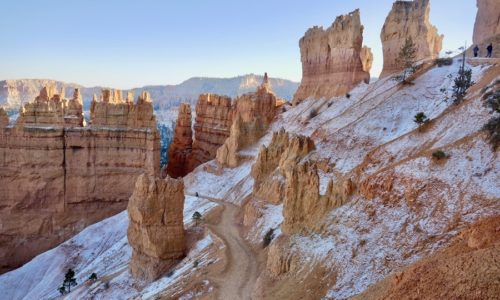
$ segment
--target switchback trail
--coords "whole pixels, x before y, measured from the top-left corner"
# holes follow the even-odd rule
[[[239,207],[233,204],[225,202],[219,199],[198,195],[198,197],[214,202],[224,207],[219,224],[206,226],[223,241],[226,247],[225,251],[227,261],[225,269],[220,274],[214,275],[210,275],[209,279],[216,283],[219,289],[219,299],[251,299],[251,294],[256,280],[258,276],[257,263],[257,259],[251,248],[241,236],[236,221],[236,217],[240,209]]]

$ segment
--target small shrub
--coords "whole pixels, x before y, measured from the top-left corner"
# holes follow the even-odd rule
[[[173,270],[169,272],[165,275],[168,277],[172,277],[174,275],[175,271]]]
[[[500,91],[498,91],[494,92],[486,93],[483,97],[484,100],[486,101],[485,104],[488,107],[494,112],[500,113]]]
[[[198,260],[195,260],[193,264],[193,267],[196,268],[197,268],[199,264]]]
[[[414,117],[414,122],[418,124],[419,125],[421,125],[429,122],[429,120],[427,116],[426,116],[424,112],[418,112]]]
[[[90,281],[94,281],[97,280],[97,274],[96,273],[92,273],[89,278]]]
[[[445,66],[449,66],[453,64],[453,58],[448,57],[446,58],[439,58],[435,60],[435,62],[438,66],[439,67]]]
[[[492,118],[484,125],[483,129],[487,132],[488,136],[488,141],[491,145],[494,151],[496,151],[496,150],[500,144],[500,116],[497,116]]]
[[[313,108],[312,108],[309,113],[309,119],[311,119],[317,116],[318,114],[318,113],[317,109]]]
[[[265,235],[263,239],[263,248],[266,248],[271,242],[274,237],[274,229],[272,228],[270,228]]]
[[[348,93],[346,93],[346,98],[350,99],[349,98],[352,96]]]
[[[433,159],[438,160],[444,159],[449,157],[448,156],[445,152],[441,150],[436,150],[438,151],[434,151],[432,154]]]

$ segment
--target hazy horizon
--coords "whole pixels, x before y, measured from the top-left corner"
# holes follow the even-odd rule
[[[394,0],[385,0],[376,2],[367,0],[349,1],[313,0],[306,4],[280,0],[270,3],[258,0],[249,4],[223,0],[192,4],[187,1],[174,1],[168,2],[102,1],[92,0],[83,2],[55,0],[43,3],[35,0],[21,0],[4,3],[3,7],[6,12],[0,20],[0,32],[4,39],[0,52],[0,80],[36,78],[59,80],[88,86],[107,86],[126,89],[150,85],[178,84],[192,77],[228,78],[252,73],[260,75],[267,71],[271,77],[287,79],[299,82],[301,78],[300,50],[298,42],[308,28],[316,25],[326,27],[330,26],[336,16],[350,12],[357,8],[361,9],[361,20],[364,26],[364,44],[371,48],[374,54],[374,64],[370,75],[377,78],[382,68],[382,51],[380,39],[380,31]],[[476,12],[475,1],[431,0],[431,22],[444,36],[443,51],[456,49],[466,42],[470,45]]]

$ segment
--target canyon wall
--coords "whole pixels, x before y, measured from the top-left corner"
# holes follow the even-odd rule
[[[477,0],[477,5],[478,9],[475,22],[473,40],[473,45],[468,49],[471,57],[473,54],[472,50],[475,46],[479,46],[479,57],[485,57],[487,53],[487,48],[491,43],[493,47],[492,57],[496,58],[500,58],[500,2],[493,0]]]
[[[130,268],[132,275],[137,278],[153,281],[166,272],[185,254],[186,246],[184,234],[183,214],[184,206],[184,184],[182,179],[173,179],[169,177],[162,179],[144,174],[139,176],[135,185],[135,189],[128,204],[129,221],[128,234],[128,240],[133,250]]]
[[[264,80],[261,86],[253,93],[248,93],[236,98],[233,110],[233,116],[234,120],[230,130],[230,136],[225,142],[217,151],[216,157],[219,164],[232,167],[237,167],[241,158],[238,153],[238,151],[257,142],[266,132],[275,115],[276,109],[277,98],[274,93],[270,90],[270,86],[267,78],[267,74],[265,74]]]
[[[193,168],[216,157],[217,149],[222,145],[229,136],[233,118],[232,101],[230,97],[211,94],[201,94],[196,107],[196,115],[194,129],[194,137],[192,155],[190,162]]]
[[[430,10],[430,4],[429,0],[415,0],[413,1],[396,1],[393,5],[392,9],[386,19],[381,32],[381,37],[383,48],[383,54],[384,60],[383,69],[380,78],[386,77],[403,69],[396,61],[401,48],[405,43],[406,39],[411,37],[416,47],[416,61],[428,59],[437,58],[442,48],[443,35],[439,35],[436,27],[431,24],[429,20]]]
[[[69,101],[51,87],[45,87],[33,103],[28,103],[21,109],[19,118],[15,126],[1,127],[0,135],[0,272],[5,272],[22,264],[36,255],[57,245],[89,225],[125,209],[133,188],[132,184],[141,173],[159,174],[160,145],[151,103],[147,98],[141,97],[137,104],[127,103],[128,120],[116,112],[126,106],[122,103],[95,104],[110,114],[100,111],[99,116],[103,121],[97,121],[95,111],[91,113],[90,126],[82,126],[82,111],[79,90]],[[134,127],[111,126],[126,123]]]
[[[318,98],[329,98],[344,95],[362,81],[368,82],[370,77],[369,70],[370,52],[367,47],[362,51],[363,35],[363,28],[361,24],[359,9],[346,15],[338,16],[332,26],[325,30],[321,27],[316,26],[308,30],[299,42],[301,54],[302,68],[302,81],[293,99],[294,105],[309,97]]]
[[[191,118],[190,109],[188,114],[188,106],[183,106],[179,111],[174,141],[170,149],[170,160],[167,169],[168,175],[175,177],[184,176],[200,165],[215,158],[220,164],[233,167],[237,166],[241,157],[236,153],[241,149],[256,142],[265,134],[275,115],[278,102],[282,101],[272,92],[270,82],[266,72],[262,83],[255,92],[242,95],[232,101],[230,97],[211,94],[201,94],[196,107],[196,116],[194,128],[194,139],[190,138],[191,133],[190,122]]]
[[[192,122],[191,109],[190,105],[183,102],[179,108],[174,135],[173,141],[169,148],[168,154],[169,160],[167,167],[167,174],[175,178],[182,177],[192,171],[189,161],[192,152],[193,138],[192,128],[191,126]]]
[[[477,0],[477,4],[478,10],[476,17],[474,29],[473,40],[474,44],[480,44],[487,39],[495,36],[500,34],[500,2],[496,0]]]

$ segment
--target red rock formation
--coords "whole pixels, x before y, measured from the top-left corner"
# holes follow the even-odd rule
[[[383,70],[380,76],[382,78],[394,73],[401,71],[402,69],[396,62],[400,50],[404,44],[407,38],[411,37],[417,48],[416,59],[421,60],[436,58],[441,50],[442,46],[443,35],[439,35],[436,27],[430,24],[429,20],[430,8],[429,0],[415,0],[413,1],[397,1],[394,3],[391,11],[387,17],[381,33],[381,38],[383,47],[384,65]]]
[[[225,142],[217,151],[217,160],[220,164],[232,167],[236,167],[239,163],[240,158],[238,155],[238,151],[248,146],[257,142],[266,132],[275,115],[277,98],[269,88],[270,88],[266,73],[265,79],[255,93],[248,93],[239,97],[235,100],[234,111],[234,120],[230,132],[230,136]]]
[[[9,118],[7,114],[4,109],[0,107],[0,130],[6,127],[9,123]]]
[[[83,107],[79,90],[76,88],[74,97],[70,100],[64,99],[64,90],[58,95],[54,86],[45,86],[40,92],[39,96],[37,96],[34,102],[25,104],[21,109],[19,118],[17,122],[18,125],[43,125],[50,126],[57,125],[62,126],[66,125],[71,126],[83,126],[83,116],[82,111]]]
[[[145,172],[152,175],[159,173],[160,145],[156,125],[141,128],[86,126],[68,122],[68,113],[75,112],[74,116],[80,118],[81,110],[79,91],[75,91],[73,99],[67,100],[56,97],[52,89],[45,88],[35,102],[26,105],[14,128],[9,127],[0,131],[0,214],[0,273],[16,267],[38,254],[51,248],[93,223],[125,209],[137,176]],[[152,104],[148,102],[137,106],[150,106],[141,112],[152,112]],[[131,120],[129,124],[139,124],[136,120]]]
[[[142,279],[153,281],[166,272],[180,259],[184,256],[186,245],[184,234],[183,214],[184,206],[184,185],[182,179],[173,179],[169,177],[162,179],[144,174],[137,179],[134,192],[128,204],[129,219],[128,236],[129,243],[133,249],[132,258],[130,264],[130,269],[133,276]]]
[[[225,140],[229,137],[230,129],[233,120],[232,115],[232,103],[230,97],[211,94],[201,94],[196,107],[196,115],[194,129],[194,135],[193,148],[190,163],[193,168],[216,157],[217,149],[224,144]]]
[[[330,98],[337,96],[344,95],[362,81],[369,81],[370,76],[367,69],[368,65],[363,66],[363,61],[367,61],[366,50],[364,50],[365,55],[362,62],[363,25],[361,25],[359,10],[355,10],[349,14],[337,17],[333,25],[325,30],[320,27],[314,27],[308,30],[300,41],[302,68],[302,80],[299,88],[294,96],[293,103],[295,105],[306,98],[311,97],[317,99],[325,97]]]
[[[283,128],[278,131],[273,133],[272,139],[268,147],[261,146],[256,162],[252,167],[251,173],[254,180],[254,184],[253,195],[259,198],[274,203],[280,203],[284,198],[285,185],[284,174],[285,169],[294,166],[309,153],[315,149],[314,141],[308,137],[288,134]]]
[[[485,40],[500,34],[500,2],[496,0],[477,0],[477,4],[478,10],[476,17],[474,29],[474,33],[473,38],[474,44],[481,44]]]
[[[168,154],[169,160],[167,167],[167,174],[174,178],[182,177],[186,175],[192,170],[189,161],[192,151],[193,144],[191,122],[192,121],[190,104],[182,103],[178,111],[178,116],[175,129],[173,141],[170,146]]]
[[[138,98],[135,104],[129,101],[132,95],[128,93],[127,101],[123,100],[121,91],[102,90],[101,101],[97,101],[95,96],[91,103],[90,114],[90,126],[95,127],[131,128],[156,128],[156,119],[153,110],[149,93],[143,92]]]
[[[500,58],[500,2],[493,0],[478,0],[477,3],[478,10],[475,23],[473,39],[474,43],[469,50],[469,54],[472,58],[473,54],[472,49],[476,46],[480,48],[479,55],[481,57],[485,57],[487,53],[486,49],[491,43],[493,46],[493,50],[492,57],[496,58]]]

